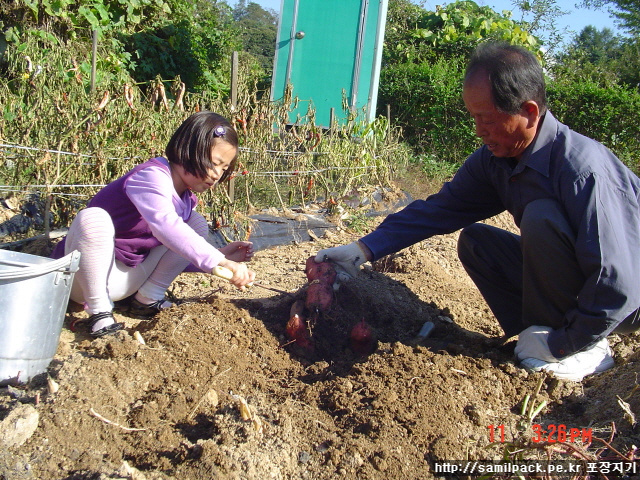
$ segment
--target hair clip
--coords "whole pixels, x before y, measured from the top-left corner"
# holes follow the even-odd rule
[[[226,134],[226,130],[223,125],[218,125],[220,126],[215,127],[213,131],[215,137],[222,137]]]

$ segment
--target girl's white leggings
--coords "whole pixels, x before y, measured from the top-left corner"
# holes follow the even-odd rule
[[[112,311],[113,301],[120,300],[138,292],[145,297],[158,301],[163,298],[167,289],[176,277],[183,272],[190,262],[162,245],[153,248],[145,260],[135,267],[129,267],[114,258],[114,240],[115,232],[113,223],[108,213],[101,208],[91,207],[80,211],[70,226],[65,245],[65,255],[76,249],[81,253],[79,268],[75,274],[70,297],[74,301],[84,305],[89,314]],[[208,224],[202,215],[194,211],[186,223],[204,238],[208,236]]]

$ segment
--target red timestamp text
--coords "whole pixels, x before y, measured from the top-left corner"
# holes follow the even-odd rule
[[[532,430],[535,436],[531,439],[535,443],[563,443],[565,442],[574,443],[579,440],[583,443],[591,443],[592,439],[592,428],[569,428],[563,424],[556,425],[554,424],[550,424],[545,427],[539,424],[532,424]]]
[[[544,426],[540,424],[533,424],[531,427],[533,435],[531,440],[535,443],[574,443],[578,441],[585,443],[591,443],[592,439],[592,428],[569,428],[563,424],[551,424]],[[488,425],[490,443],[505,443],[505,428],[504,424],[494,425]]]

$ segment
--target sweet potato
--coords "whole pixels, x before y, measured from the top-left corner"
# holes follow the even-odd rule
[[[294,314],[287,323],[285,331],[287,336],[290,340],[294,341],[296,345],[305,350],[309,351],[313,351],[313,344],[312,344],[306,322],[303,317],[297,314]]]
[[[305,300],[301,298],[295,300],[291,306],[290,309],[289,319],[290,318],[297,314],[301,317],[303,317],[305,305]]]
[[[350,348],[356,353],[362,355],[367,355],[371,353],[375,350],[377,341],[370,326],[366,322],[364,318],[354,326],[350,333]]]
[[[309,284],[306,295],[305,305],[308,310],[314,313],[323,312],[323,313],[329,311],[333,302],[333,295],[334,295],[331,283],[325,283],[315,280]]]
[[[307,259],[305,266],[305,273],[309,282],[314,282],[316,281],[330,285],[334,284],[336,277],[336,272],[333,264],[328,261],[317,263],[314,256],[312,256]]]

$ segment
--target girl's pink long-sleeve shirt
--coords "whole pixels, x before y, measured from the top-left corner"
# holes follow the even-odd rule
[[[224,258],[223,254],[190,227],[187,223],[197,203],[197,197],[188,189],[181,196],[175,191],[168,160],[162,157],[157,157],[137,166],[127,173],[102,188],[89,203],[88,207],[101,207],[111,215],[115,229],[115,258],[128,266],[136,266],[144,260],[151,249],[161,244],[188,260],[198,269],[208,273]],[[57,249],[64,247],[61,241]]]

